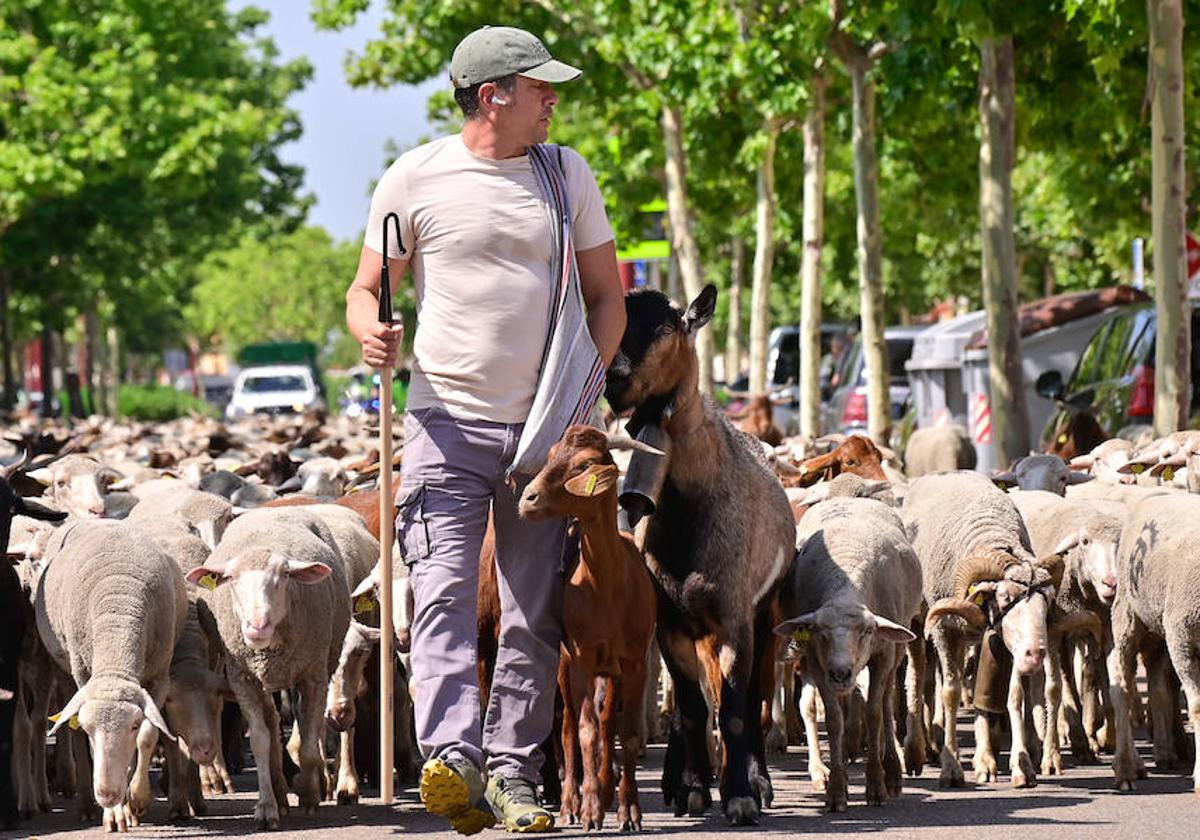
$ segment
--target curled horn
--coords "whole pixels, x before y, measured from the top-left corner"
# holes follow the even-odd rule
[[[965,599],[972,584],[982,581],[997,581],[1003,578],[1007,569],[1018,562],[1012,555],[1003,551],[986,549],[972,553],[957,565],[954,572],[954,583],[953,590],[957,598]]]
[[[1077,636],[1085,632],[1091,635],[1097,645],[1102,644],[1102,624],[1100,618],[1094,613],[1088,610],[1079,610],[1063,615],[1052,622],[1049,629],[1053,632],[1063,637]]]
[[[0,476],[6,480],[10,480],[27,466],[31,459],[31,447],[22,440],[22,454],[20,459],[15,463],[0,469]]]
[[[606,433],[609,449],[624,450],[632,450],[665,457],[666,453],[661,450],[643,442],[624,435],[610,433]]]
[[[785,458],[779,458],[774,465],[776,470],[779,474],[791,477],[798,477],[805,476],[809,473],[794,465]]]
[[[925,622],[925,631],[926,637],[930,634],[941,617],[953,615],[963,619],[968,625],[977,630],[983,630],[987,623],[987,619],[982,609],[974,603],[964,598],[951,597],[939,600],[930,609]]]
[[[1065,571],[1065,559],[1063,554],[1052,554],[1039,558],[1036,562],[1036,567],[1049,573],[1051,580],[1056,591],[1060,590]]]

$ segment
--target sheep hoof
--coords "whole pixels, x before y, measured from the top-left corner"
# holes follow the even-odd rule
[[[999,773],[997,764],[994,757],[990,754],[976,755],[975,762],[975,784],[985,784],[997,781]]]
[[[1063,763],[1061,753],[1055,751],[1053,752],[1048,752],[1043,758],[1041,766],[1041,772],[1043,776],[1062,775],[1063,771]]]
[[[359,795],[357,791],[343,790],[339,790],[337,793],[337,805],[356,805],[359,800]]]
[[[880,806],[884,804],[887,798],[885,788],[881,780],[877,779],[869,779],[866,784],[865,796],[866,804],[874,806]]]
[[[1131,792],[1135,790],[1135,785],[1132,779],[1121,778],[1115,779],[1114,789],[1123,792]]]
[[[961,767],[956,763],[951,766],[943,766],[942,770],[939,776],[939,787],[945,788],[952,787],[962,787],[965,783],[965,778]]]
[[[300,808],[301,814],[306,817],[313,817],[317,815],[319,806],[314,803],[309,803],[307,804],[301,804]]]
[[[819,793],[823,792],[827,789],[829,774],[829,768],[822,763],[820,764],[812,764],[809,769],[811,781],[811,787],[813,791]]]
[[[262,830],[277,830],[279,827],[279,810],[276,806],[260,803],[255,806],[254,817],[255,823],[258,828]]]
[[[765,742],[765,749],[768,754],[786,754],[788,743],[786,734],[782,729],[773,726],[768,735]]]
[[[725,815],[730,825],[757,825],[759,818],[759,807],[752,797],[735,797],[730,799],[725,809]]]

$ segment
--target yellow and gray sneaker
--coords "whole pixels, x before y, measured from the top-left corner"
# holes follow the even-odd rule
[[[550,832],[554,826],[554,819],[551,813],[541,806],[532,783],[516,777],[491,776],[487,785],[486,798],[497,818],[502,821],[509,832],[528,833]]]
[[[471,835],[493,826],[497,821],[484,796],[482,776],[478,768],[468,760],[457,757],[452,757],[445,759],[436,758],[425,762],[422,769],[419,785],[419,797],[429,813],[447,818],[454,830],[463,835]]]

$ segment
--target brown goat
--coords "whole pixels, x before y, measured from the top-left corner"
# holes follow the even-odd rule
[[[601,830],[605,812],[612,801],[614,728],[620,727],[623,763],[619,794],[618,817],[622,831],[641,830],[641,812],[635,778],[639,748],[638,726],[646,673],[646,654],[655,625],[655,593],[641,553],[630,535],[617,531],[617,487],[619,471],[612,458],[605,434],[589,426],[573,425],[551,449],[547,464],[525,489],[519,507],[520,516],[530,520],[568,516],[577,518],[581,533],[579,561],[566,584],[563,597],[563,659],[565,666],[560,668],[560,687],[565,705],[562,732],[565,768],[561,815],[582,821],[584,830]],[[594,695],[599,680],[608,682],[608,709],[620,708],[619,715],[601,715]],[[582,792],[574,754],[576,737],[582,756]]]
[[[777,446],[783,441],[783,433],[772,419],[772,406],[769,396],[764,393],[751,398],[747,404],[739,411],[727,415],[736,428],[772,446]]]
[[[1052,438],[1043,446],[1044,452],[1057,455],[1069,462],[1074,458],[1091,452],[1102,443],[1110,438],[1091,411],[1060,403],[1064,409],[1065,417],[1056,427]]]
[[[785,487],[807,487],[822,479],[829,480],[843,473],[851,473],[870,480],[888,480],[882,468],[883,454],[870,439],[860,435],[851,435],[831,452],[808,459],[783,471],[789,474],[781,478]]]

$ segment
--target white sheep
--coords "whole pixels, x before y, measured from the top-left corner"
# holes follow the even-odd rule
[[[1136,656],[1163,646],[1181,682],[1186,698],[1196,746],[1200,746],[1200,623],[1196,608],[1200,579],[1200,500],[1189,493],[1148,499],[1134,508],[1122,534],[1118,557],[1117,592],[1112,611],[1113,648],[1108,659],[1111,697],[1115,716],[1115,750],[1113,768],[1117,789],[1130,791],[1145,771],[1132,743],[1130,703],[1137,690],[1134,683]],[[1175,742],[1174,698],[1161,667],[1149,669],[1155,759],[1160,768],[1174,763],[1178,757]],[[1200,796],[1200,749],[1197,749],[1193,775],[1194,792]],[[1159,657],[1147,657],[1147,665]]]
[[[127,774],[142,727],[153,727],[172,738],[160,711],[167,690],[172,652],[182,634],[187,614],[186,593],[178,566],[153,541],[125,522],[78,520],[66,522],[50,542],[34,600],[40,636],[54,662],[73,676],[78,688],[61,712],[52,732],[70,722],[86,732],[94,754],[93,787],[96,802],[104,808],[106,826],[126,831],[130,820],[139,821],[149,804],[149,791],[127,787]]]
[[[797,556],[780,594],[782,614],[792,616],[774,629],[803,649],[808,679],[816,684],[825,707],[831,770],[821,768],[818,745],[810,729],[809,756],[815,784],[827,772],[826,803],[831,811],[844,811],[848,802],[841,701],[854,689],[860,671],[868,667],[871,679],[866,704],[868,722],[866,797],[868,804],[879,804],[900,794],[902,769],[895,745],[894,700],[897,643],[925,644],[909,629],[921,602],[921,568],[898,515],[891,507],[869,498],[835,498],[810,508],[797,527]],[[909,735],[919,740],[919,763],[924,757],[923,714],[910,697]]]
[[[48,487],[44,495],[58,508],[80,518],[101,517],[105,515],[106,510],[104,497],[111,486],[123,478],[121,474],[86,455],[69,454],[43,467],[30,471],[26,475]]]
[[[1036,554],[1064,554],[1064,576],[1055,601],[1059,611],[1078,614],[1076,630],[1091,632],[1096,643],[1103,644],[1109,637],[1109,610],[1116,593],[1116,558],[1122,528],[1127,517],[1127,510],[1119,501],[1067,499],[1042,491],[1016,491],[1010,494],[1026,525]],[[1073,754],[1080,760],[1094,760],[1099,747],[1096,735],[1099,725],[1096,667],[1090,664],[1084,651],[1060,633],[1063,642],[1050,644],[1047,659],[1047,708],[1043,738],[1042,773],[1062,772],[1057,721],[1062,686],[1067,687],[1067,714]],[[1062,664],[1071,665],[1064,674]]]
[[[226,677],[250,726],[250,738],[258,773],[259,793],[254,815],[260,828],[277,828],[287,806],[278,733],[278,716],[269,693],[298,686],[301,700],[300,731],[301,772],[297,782],[302,812],[315,815],[320,799],[321,756],[319,744],[324,728],[323,699],[350,621],[350,604],[345,569],[332,533],[317,517],[298,515],[293,508],[255,510],[234,520],[209,560],[188,574],[188,581],[213,589],[206,597],[212,607],[226,652]]]
[[[160,479],[140,486],[134,489],[140,500],[128,515],[129,521],[140,524],[165,519],[174,520],[201,539],[210,551],[214,549],[234,516],[232,503],[217,495],[194,489],[176,479]]]
[[[1018,487],[1022,490],[1035,491],[1044,491],[1064,496],[1069,486],[1093,480],[1093,476],[1084,472],[1071,470],[1063,459],[1057,455],[1049,454],[1031,454],[1015,460],[1009,470],[993,474],[991,479],[1003,489]]]

